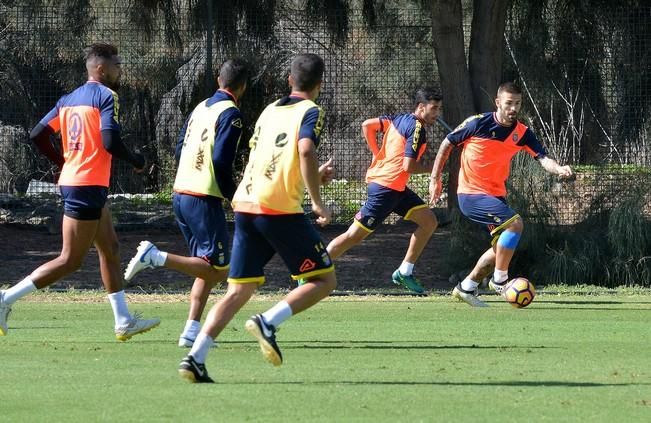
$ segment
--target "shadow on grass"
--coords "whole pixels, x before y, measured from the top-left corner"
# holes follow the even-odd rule
[[[481,386],[514,387],[535,387],[539,388],[543,387],[586,388],[617,387],[640,386],[646,386],[651,385],[651,383],[608,383],[586,382],[548,381],[495,381],[473,382],[431,381],[361,381],[264,381],[256,382],[249,381],[229,382],[218,382],[218,384],[233,385],[341,385],[374,385],[397,386]]]
[[[574,306],[566,307],[548,307],[536,305],[531,307],[531,309],[542,310],[553,310],[557,311],[564,310],[572,310],[595,311],[615,311],[640,312],[651,311],[651,308],[647,309],[641,308],[630,308],[608,307],[578,307]]]
[[[280,345],[283,350],[290,349],[363,349],[388,350],[425,350],[429,349],[433,350],[452,349],[482,349],[505,350],[554,349],[560,349],[559,347],[539,346],[490,345],[479,345],[475,344],[463,345],[456,345],[434,344],[429,341],[402,341],[398,342],[394,341],[314,341],[281,341]],[[257,344],[256,341],[224,341],[220,343],[222,346],[241,344]]]
[[[651,301],[614,301],[610,300],[604,301],[597,300],[593,301],[586,301],[564,300],[561,299],[557,300],[553,300],[545,298],[537,301],[539,303],[545,303],[558,304],[565,305],[563,304],[582,305],[609,305],[630,304],[651,305]]]

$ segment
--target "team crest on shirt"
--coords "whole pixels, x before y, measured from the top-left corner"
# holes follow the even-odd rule
[[[287,143],[289,140],[286,133],[280,133],[276,138],[275,143],[276,147],[284,147]]]
[[[69,118],[68,123],[68,134],[69,138],[68,145],[68,149],[71,151],[77,151],[82,149],[81,136],[83,129],[82,121],[80,115],[74,112]]]
[[[517,132],[514,132],[513,136],[512,137],[513,141],[516,142],[517,142],[519,137],[518,136]]]

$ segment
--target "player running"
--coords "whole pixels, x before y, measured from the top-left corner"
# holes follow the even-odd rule
[[[331,217],[330,211],[324,207],[318,187],[331,178],[331,168],[326,164],[319,168],[316,153],[323,125],[324,111],[314,102],[320,92],[324,68],[324,61],[316,54],[300,54],[292,61],[289,79],[291,94],[267,106],[257,121],[250,143],[251,151],[243,178],[234,196],[235,230],[227,293],[211,310],[190,352],[181,362],[178,368],[180,376],[192,382],[212,383],[205,366],[207,354],[215,343],[215,339],[265,280],[264,267],[275,253],[279,254],[289,269],[294,279],[305,278],[310,282],[291,291],[285,298],[270,309],[247,320],[244,328],[258,340],[264,358],[276,366],[282,364],[282,355],[274,335],[279,325],[294,315],[307,309],[329,295],[336,285],[334,267],[318,233],[305,216],[302,206],[305,188],[312,201],[312,209],[320,225],[329,224]]]
[[[570,166],[562,166],[548,156],[546,151],[531,130],[516,118],[523,102],[521,88],[510,82],[500,84],[495,102],[498,110],[473,116],[467,119],[445,138],[440,147],[434,162],[429,189],[431,205],[435,203],[440,196],[442,188],[442,170],[453,147],[462,147],[461,164],[457,193],[459,206],[462,213],[471,220],[483,226],[491,236],[491,247],[482,255],[469,275],[454,288],[452,295],[474,307],[487,307],[477,296],[478,283],[495,269],[488,286],[500,294],[508,279],[508,268],[523,231],[523,223],[520,215],[510,208],[505,200],[506,192],[505,183],[509,175],[511,161],[514,155],[523,150],[536,159],[547,172],[566,178],[573,175]]]
[[[420,294],[425,290],[413,274],[414,266],[437,226],[436,218],[426,203],[406,185],[411,174],[430,173],[432,167],[422,163],[421,159],[427,147],[425,127],[435,124],[441,110],[441,96],[435,91],[429,88],[421,88],[414,94],[414,112],[368,119],[362,123],[362,133],[373,155],[372,163],[366,175],[368,197],[366,202],[347,231],[334,239],[328,244],[327,250],[333,260],[337,258],[372,234],[383,221],[393,212],[419,225],[411,236],[408,248],[402,264],[392,274],[393,283],[404,286],[412,292]],[[380,148],[377,142],[377,132],[384,132],[384,137]]]
[[[209,98],[199,104],[188,118],[179,136],[176,148],[178,168],[174,184],[173,207],[177,223],[189,247],[191,256],[187,257],[160,251],[151,241],[142,241],[125,271],[125,279],[130,280],[140,271],[147,268],[164,267],[195,277],[190,296],[190,308],[187,321],[178,341],[179,347],[191,347],[200,329],[200,321],[211,290],[216,284],[225,280],[228,274],[230,258],[228,245],[230,239],[222,206],[224,200],[232,200],[236,187],[233,175],[233,164],[243,128],[242,117],[237,103],[246,90],[249,72],[247,64],[238,58],[222,63],[217,81],[219,89]]]
[[[21,298],[36,290],[45,288],[80,268],[91,246],[95,245],[99,258],[101,278],[114,314],[116,339],[123,341],[159,325],[159,319],[143,319],[137,314],[131,315],[127,307],[120,268],[119,244],[107,203],[112,157],[120,158],[130,163],[138,173],[145,167],[144,157],[129,150],[120,139],[119,104],[117,92],[121,74],[121,59],[116,48],[110,44],[96,43],[84,50],[88,81],[71,93],[61,97],[54,107],[31,132],[30,137],[42,153],[57,165],[61,170],[58,182],[64,205],[62,228],[63,245],[59,256],[37,268],[29,276],[5,291],[0,291],[0,336],[8,333],[7,319],[12,305]],[[49,136],[60,132],[62,141],[62,155],[52,144]]]

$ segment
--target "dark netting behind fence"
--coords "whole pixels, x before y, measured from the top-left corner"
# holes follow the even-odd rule
[[[62,95],[85,81],[82,47],[99,40],[116,44],[124,60],[119,114],[125,142],[145,155],[149,164],[145,173],[137,175],[125,164],[115,160],[111,188],[113,210],[119,225],[165,224],[172,222],[170,198],[175,172],[173,149],[181,126],[191,109],[214,90],[213,73],[226,58],[241,56],[252,64],[256,72],[241,105],[248,126],[236,164],[238,174],[243,169],[251,126],[265,105],[288,92],[287,73],[292,56],[302,52],[319,53],[327,63],[321,102],[328,115],[319,155],[322,160],[334,157],[338,179],[324,190],[324,199],[334,209],[336,222],[348,223],[366,198],[364,175],[372,157],[361,135],[360,124],[365,118],[411,110],[410,96],[419,85],[438,86],[439,77],[432,43],[431,14],[427,9],[383,9],[373,14],[355,8],[344,11],[294,10],[277,1],[258,10],[218,7],[208,2],[168,2],[174,7],[149,9],[141,2],[117,2],[113,7],[97,7],[95,2],[65,2],[39,6],[4,2],[0,14],[0,222],[22,222],[39,218],[33,208],[57,201],[54,169],[28,142],[28,132]],[[540,200],[545,210],[528,203],[526,213],[560,225],[576,224],[596,208],[608,208],[635,195],[645,198],[643,208],[649,216],[649,194],[651,75],[648,53],[651,49],[651,8],[615,6],[574,11],[564,2],[548,1],[538,8],[516,0],[507,21],[504,78],[518,81],[525,88],[523,121],[533,127],[552,155],[564,163],[581,165],[577,182],[562,184],[527,169],[527,160],[514,173],[513,188]],[[438,125],[428,131],[429,150],[424,159],[431,162],[447,130]],[[427,175],[412,178],[411,188],[426,197],[428,180]],[[543,188],[531,190],[531,177]],[[471,16],[466,16],[468,36]]]

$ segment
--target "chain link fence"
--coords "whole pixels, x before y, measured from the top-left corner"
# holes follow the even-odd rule
[[[438,72],[432,44],[431,15],[425,8],[384,9],[370,19],[363,10],[349,9],[345,14],[327,13],[320,18],[307,11],[277,5],[273,13],[241,14],[219,8],[209,2],[179,2],[170,10],[147,10],[139,1],[100,7],[88,2],[36,3],[32,2],[3,2],[0,13],[0,223],[39,221],[35,211],[57,201],[53,167],[28,143],[28,132],[61,96],[85,82],[82,47],[99,40],[115,43],[123,59],[123,79],[119,92],[123,138],[129,146],[142,152],[150,163],[146,173],[137,175],[122,162],[115,160],[111,184],[112,206],[119,227],[172,223],[170,200],[175,171],[173,151],[180,128],[190,110],[215,89],[213,73],[225,59],[238,55],[252,63],[255,75],[240,105],[248,126],[241,143],[241,154],[236,163],[238,175],[243,170],[251,128],[265,105],[288,92],[287,73],[292,56],[307,51],[322,55],[327,67],[320,103],[326,110],[327,120],[319,155],[322,160],[334,157],[338,179],[324,190],[324,199],[334,209],[336,222],[348,223],[366,199],[364,176],[372,157],[361,135],[360,125],[365,118],[411,110],[410,96],[419,85],[438,86]],[[597,207],[608,207],[633,193],[646,199],[642,207],[647,217],[651,214],[649,194],[651,152],[649,147],[651,76],[649,69],[651,45],[651,7],[626,8],[613,6],[610,15],[586,14],[567,25],[567,11],[549,6],[539,11],[516,0],[507,19],[504,79],[517,80],[525,89],[523,120],[533,128],[554,157],[565,163],[578,165],[578,180],[572,184],[544,183],[530,194],[548,204],[545,221],[560,225],[576,225]],[[428,129],[429,150],[424,159],[430,162],[447,131],[441,124]],[[528,180],[543,177],[515,171],[513,186],[526,190]],[[427,196],[427,177],[412,177],[411,185],[420,195]],[[529,204],[525,207],[532,214],[540,211]]]

